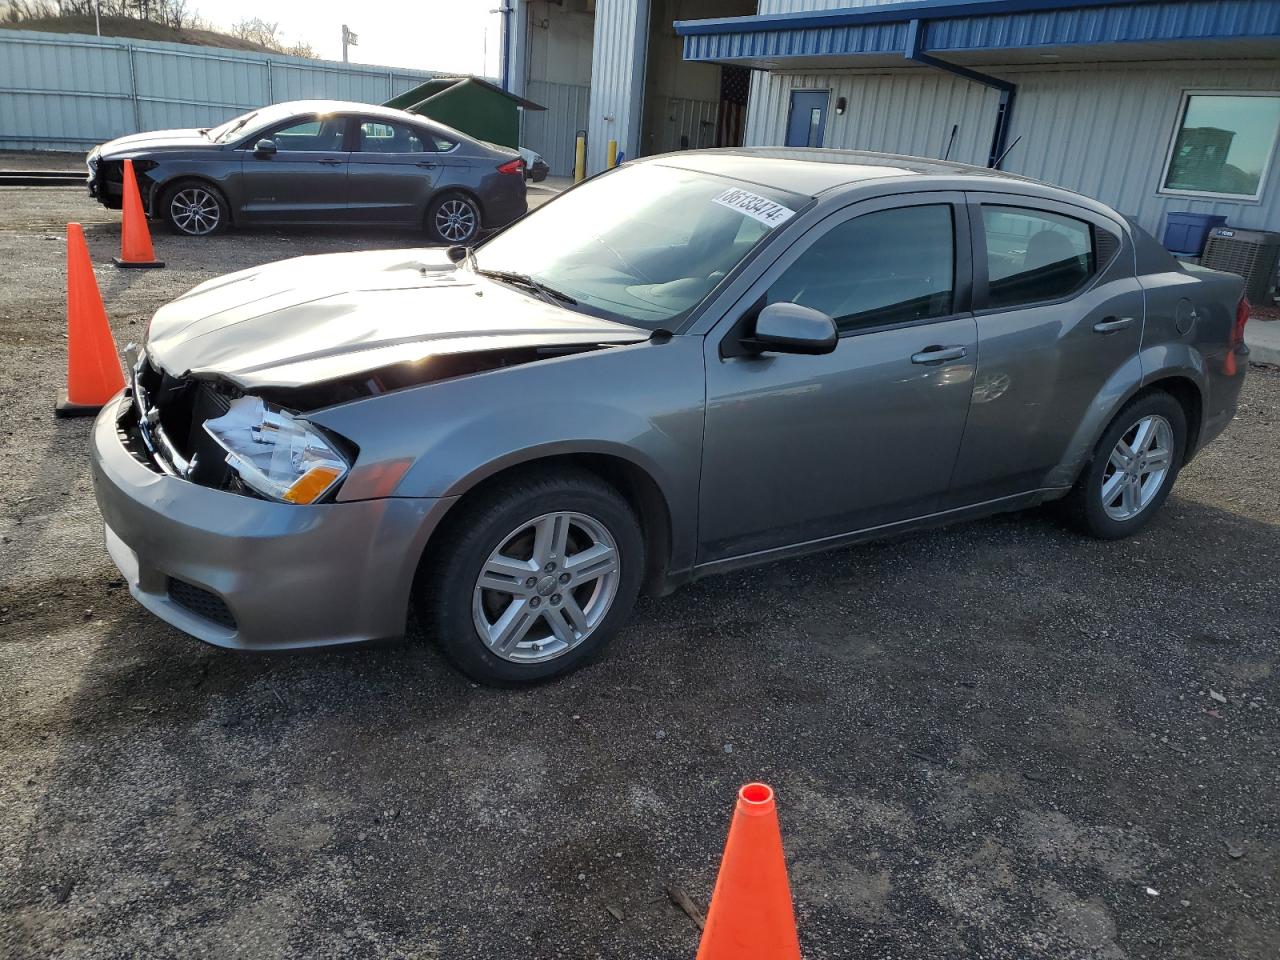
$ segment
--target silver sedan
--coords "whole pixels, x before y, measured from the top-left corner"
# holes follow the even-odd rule
[[[487,683],[540,681],[585,663],[618,632],[640,590],[661,593],[697,577],[936,524],[1055,501],[1084,532],[1106,539],[1132,535],[1154,518],[1182,467],[1233,418],[1246,366],[1241,278],[1179,264],[1143,231],[1104,205],[1053,187],[950,163],[818,151],[746,150],[684,153],[633,163],[585,183],[475,248],[357,253],[295,259],[208,281],[158,311],[131,363],[131,387],[102,412],[93,435],[94,474],[109,550],[139,601],[170,623],[212,644],[256,650],[347,643],[404,634],[410,612],[461,669]]]

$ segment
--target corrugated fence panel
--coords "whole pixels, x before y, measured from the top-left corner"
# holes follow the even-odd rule
[[[107,44],[64,41],[38,42],[12,32],[0,31],[0,146],[55,149],[103,139],[114,130],[132,130],[133,116],[129,63],[126,49]]]
[[[118,136],[143,130],[212,125],[257,106],[294,99],[327,98],[379,103],[441,73],[330,62],[170,43],[0,29],[0,149],[81,149]]]
[[[551,168],[551,176],[569,176],[573,173],[577,131],[587,129],[590,88],[586,85],[553,83],[541,81],[531,81],[527,84],[526,97],[548,108],[544,111],[523,111],[521,145],[533,150],[541,155]]]

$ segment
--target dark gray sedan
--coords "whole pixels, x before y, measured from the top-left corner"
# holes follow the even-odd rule
[[[435,242],[471,244],[483,229],[503,226],[527,212],[523,159],[518,152],[479,142],[456,130],[403,111],[365,104],[330,101],[297,101],[254,110],[214,128],[162,131],[126,136],[94,148],[87,157],[90,194],[111,209],[122,206],[123,160],[131,158],[148,215],[165,220],[176,233],[210,237],[230,226],[260,224],[393,225],[423,228]]]
[[[344,643],[402,634],[411,605],[451,659],[474,677],[499,684],[541,680],[583,663],[616,635],[641,588],[659,593],[710,573],[1055,500],[1083,531],[1103,539],[1133,535],[1154,518],[1182,467],[1232,420],[1247,365],[1241,277],[1179,264],[1146,233],[1106,206],[1057,188],[979,169],[917,159],[814,151],[692,151],[628,164],[580,185],[473,249],[364,252],[300,258],[210,280],[158,311],[131,366],[132,388],[105,408],[94,430],[94,474],[109,550],[138,600],[169,622],[211,643],[253,650]]]

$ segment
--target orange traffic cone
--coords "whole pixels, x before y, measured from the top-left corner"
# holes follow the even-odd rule
[[[765,784],[753,783],[741,788],[696,960],[741,960],[755,958],[774,960],[799,960],[800,952],[773,791]]]
[[[81,225],[71,222],[67,227],[67,294],[68,362],[67,391],[54,407],[58,417],[84,416],[96,413],[114,395],[125,387],[123,376]]]
[[[155,259],[150,235],[131,159],[125,159],[123,174],[123,212],[121,236],[121,256],[112,259],[118,267],[141,268],[164,268],[164,263]]]

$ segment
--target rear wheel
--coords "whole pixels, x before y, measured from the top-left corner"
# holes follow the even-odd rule
[[[1104,539],[1116,539],[1134,535],[1147,524],[1167,499],[1184,458],[1187,429],[1185,413],[1180,403],[1168,393],[1158,392],[1135,399],[1120,412],[1099,441],[1092,460],[1065,503],[1077,525],[1089,534]]]
[[[477,203],[466,195],[455,193],[446,193],[432,201],[428,207],[426,219],[427,229],[434,241],[454,245],[469,245],[477,239],[481,228],[481,214]]]
[[[167,188],[162,196],[160,213],[173,232],[183,235],[201,237],[214,235],[226,229],[230,220],[229,206],[219,190],[211,185],[200,181],[182,181]]]
[[[611,487],[588,472],[557,472],[527,477],[495,489],[464,505],[441,533],[443,539],[419,577],[416,594],[422,621],[447,656],[463,671],[480,682],[508,686],[538,682],[572,670],[600,653],[625,621],[637,595],[644,566],[644,542],[639,523],[626,501]]]

